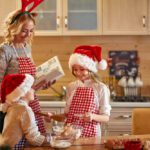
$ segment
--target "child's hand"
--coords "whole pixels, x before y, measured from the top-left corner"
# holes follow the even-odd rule
[[[44,116],[44,120],[47,122],[50,122],[52,118],[52,116],[55,114],[48,112],[47,115]]]
[[[93,114],[90,112],[88,112],[84,114],[82,119],[86,122],[88,122],[92,121],[93,117]]]
[[[52,134],[46,133],[44,143],[43,141],[43,145],[46,144],[50,144],[52,138],[51,135]]]

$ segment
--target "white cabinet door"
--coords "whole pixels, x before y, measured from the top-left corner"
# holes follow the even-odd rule
[[[64,19],[63,28],[63,34],[66,35],[93,35],[91,34],[96,35],[101,34],[102,29],[101,18],[102,20],[101,13],[102,10],[101,5],[101,0],[64,0],[63,7],[63,15]]]
[[[5,19],[9,13],[17,9],[18,8],[20,8],[20,5],[19,0],[0,0],[0,35],[4,36],[3,35],[4,31],[4,23]]]
[[[38,15],[36,21],[36,35],[61,35],[62,33],[62,0],[48,0],[43,2],[34,10],[38,13]]]
[[[108,35],[139,35],[143,35],[148,33],[148,26],[147,22],[148,16],[147,9],[148,11],[148,1],[146,0],[103,0],[103,34]]]
[[[36,35],[89,35],[96,35],[100,34],[102,29],[101,18],[101,10],[102,12],[101,5],[101,0],[47,0],[49,1],[45,1],[40,5],[36,8],[36,10],[39,14],[37,18],[37,30]]]

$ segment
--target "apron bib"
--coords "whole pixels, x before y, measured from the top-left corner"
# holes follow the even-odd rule
[[[94,93],[93,88],[87,87],[78,87],[76,90],[71,103],[69,111],[67,117],[66,123],[71,123],[73,125],[81,126],[83,128],[81,137],[92,137],[96,136],[97,133],[96,128],[97,122],[93,121],[89,122],[85,122],[81,119],[75,115],[73,114],[79,114],[81,115],[87,113],[85,112],[89,112],[97,114],[98,112],[97,108],[96,110],[96,105],[94,101]]]
[[[30,58],[26,57],[27,58],[23,57],[19,57],[17,58],[19,65],[19,74],[23,74],[27,73],[33,75],[31,76],[35,76],[36,70],[36,68],[34,64],[32,63]],[[45,133],[44,122],[42,118],[38,115],[36,115],[38,111],[39,113],[40,109],[40,106],[39,101],[36,95],[34,96],[34,100],[29,103],[29,105],[32,109],[35,115],[35,116],[39,130],[41,133]]]
[[[19,57],[15,48],[14,48],[17,58],[18,64],[18,68],[19,66],[18,70],[19,72],[17,73],[22,74],[23,74],[27,73],[33,76],[34,78],[36,73],[36,68],[35,66],[29,57]],[[41,116],[35,114],[38,114],[35,112],[39,112],[40,110],[40,105],[37,97],[35,94],[34,99],[34,100],[29,103],[29,105],[32,109],[35,115],[35,117],[39,130],[41,133],[45,133],[44,121]],[[14,149],[17,150],[22,150],[24,146],[26,141],[25,137],[23,137],[19,142],[19,143],[15,145]]]

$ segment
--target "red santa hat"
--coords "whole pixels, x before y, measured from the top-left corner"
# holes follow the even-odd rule
[[[69,63],[69,69],[72,70],[72,66],[75,64],[77,64],[95,73],[99,70],[105,70],[107,68],[107,64],[106,60],[102,59],[102,48],[100,46],[96,46],[92,45],[93,46],[84,45],[86,46],[82,45],[84,46],[80,46],[75,49],[73,54],[70,56]]]
[[[13,102],[15,102],[19,100],[20,98],[21,97],[25,95],[31,88],[33,84],[34,80],[34,79],[31,75],[27,74],[9,74],[5,76],[2,82],[1,87],[1,99],[2,103],[6,103],[11,104]]]

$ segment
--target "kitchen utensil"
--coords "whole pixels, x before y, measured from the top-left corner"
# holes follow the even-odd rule
[[[136,91],[135,84],[133,77],[129,77],[127,84],[128,90],[128,91],[127,95],[130,96],[134,96],[136,92],[135,89]]]

